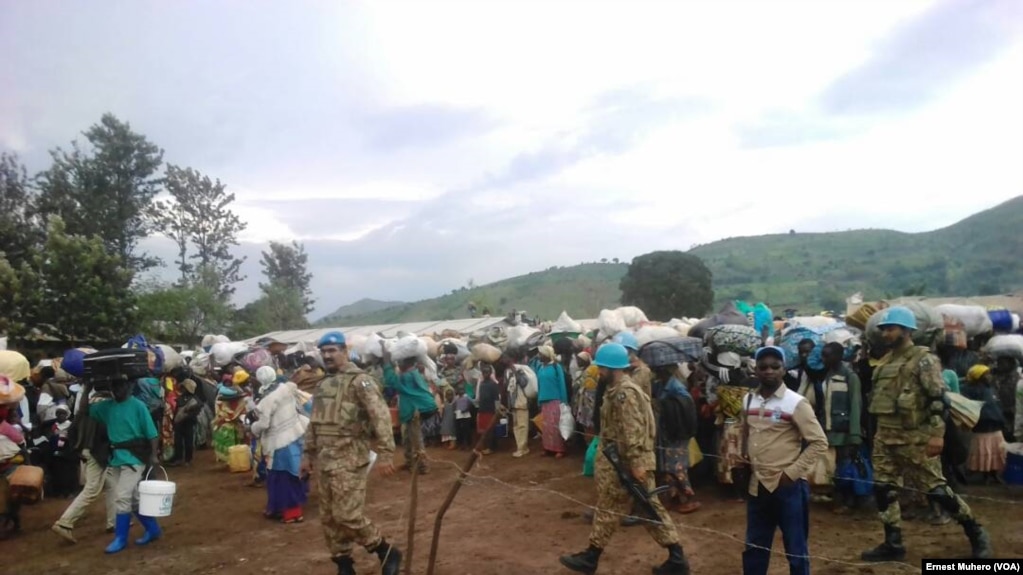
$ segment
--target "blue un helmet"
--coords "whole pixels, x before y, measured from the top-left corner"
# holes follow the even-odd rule
[[[628,352],[624,346],[618,343],[608,343],[603,345],[597,350],[594,364],[599,367],[618,370],[630,367],[630,361]]]
[[[881,315],[877,326],[882,329],[887,326],[897,326],[912,330],[917,330],[917,325],[915,315],[911,310],[903,306],[894,306],[881,311]]]
[[[639,350],[639,344],[637,338],[630,332],[619,332],[612,340],[614,343],[619,344],[628,349],[638,352]]]
[[[318,342],[317,347],[320,348],[331,345],[335,345],[341,347],[346,347],[346,340],[344,334],[339,331],[332,331],[323,335]]]

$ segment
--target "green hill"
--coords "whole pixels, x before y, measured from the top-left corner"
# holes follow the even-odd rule
[[[368,298],[364,298],[353,303],[341,307],[316,322],[321,325],[335,324],[339,321],[352,317],[376,312],[397,306],[405,304],[405,302],[395,301],[381,301]]]
[[[777,311],[791,306],[811,313],[822,309],[845,310],[844,298],[859,290],[867,299],[917,295],[991,295],[1023,288],[1023,266],[1015,260],[1023,251],[1023,195],[943,229],[914,234],[885,230],[869,230],[808,234],[795,233],[726,239],[693,248],[690,252],[702,258],[713,273],[716,306],[732,298],[766,302]],[[494,316],[518,309],[552,320],[564,309],[574,318],[595,318],[601,308],[617,306],[620,296],[618,284],[628,265],[593,263],[567,267],[556,267],[474,288],[455,290],[449,295],[344,318],[347,326],[463,318],[468,317],[467,304],[474,301],[480,310],[488,306]]]
[[[611,264],[593,263],[567,267],[553,267],[546,270],[504,280],[471,289],[461,288],[445,296],[397,306],[344,319],[343,325],[368,325],[420,321],[469,318],[468,303],[475,303],[480,313],[487,307],[495,317],[514,310],[525,310],[531,315],[554,319],[565,309],[573,317],[586,318],[595,317],[603,307],[617,306],[620,295],[618,282],[629,266],[625,264]]]

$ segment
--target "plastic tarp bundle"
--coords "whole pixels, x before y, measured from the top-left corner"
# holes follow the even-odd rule
[[[146,339],[142,334],[137,334],[128,340],[122,347],[126,349],[142,349],[147,350],[149,358],[149,369],[155,373],[162,373],[164,360],[163,353],[160,348],[149,344]]]
[[[207,375],[211,368],[211,363],[212,357],[208,352],[196,352],[189,364],[191,370],[198,375],[202,376]]]
[[[712,327],[723,325],[742,325],[749,326],[748,318],[737,309],[734,302],[728,302],[719,312],[712,316],[702,320],[691,327],[688,333],[689,337],[696,337],[700,338],[704,337],[706,330]]]
[[[712,351],[716,355],[721,353],[730,352],[746,357],[751,357],[762,344],[761,337],[753,328],[747,325],[721,325],[708,328],[704,336],[704,342]]]
[[[414,335],[407,335],[398,339],[393,345],[390,351],[395,361],[402,361],[406,359],[415,357],[426,356],[428,351],[427,344]]]
[[[539,333],[539,330],[528,326],[524,326],[520,325],[511,327],[506,330],[507,336],[507,348],[520,348],[525,346],[532,335]]]
[[[645,323],[649,322],[649,320],[644,312],[640,308],[632,306],[621,306],[614,311],[622,318],[627,328],[633,328]]]
[[[984,347],[983,351],[994,358],[1003,357],[1011,357],[1023,362],[1023,335],[1012,334],[993,336]]]
[[[230,363],[235,360],[237,356],[248,351],[248,345],[242,342],[217,342],[211,347],[210,354],[213,360],[214,367],[222,367]]]
[[[560,407],[559,430],[560,434],[563,440],[567,441],[571,438],[575,425],[575,421],[572,415],[570,406],[562,403]]]
[[[427,353],[430,358],[436,358],[438,354],[439,348],[438,342],[431,337],[421,336],[420,338],[426,346],[427,350]]]
[[[773,332],[773,315],[771,310],[762,302],[758,302],[753,309],[753,314],[754,328],[758,334],[762,333],[765,328]]]
[[[243,358],[242,363],[249,372],[254,374],[259,368],[265,366],[274,367],[272,356],[267,349],[258,348],[246,354]]]
[[[944,396],[948,399],[950,416],[955,423],[965,430],[972,430],[979,420],[984,402],[969,399],[959,394],[951,392],[946,392]]]
[[[551,333],[582,333],[584,330],[580,324],[572,319],[567,313],[567,311],[562,311],[560,315],[551,327]]]
[[[61,363],[61,367],[65,372],[74,377],[82,377],[84,373],[84,359],[87,355],[96,351],[91,348],[74,348],[65,351]]]
[[[993,332],[993,324],[986,308],[974,305],[943,304],[935,307],[936,311],[941,314],[959,320],[962,324],[968,337],[973,337]]]
[[[934,307],[920,302],[913,301],[902,304],[913,313],[917,324],[917,329],[912,334],[912,340],[918,345],[930,346],[939,337],[943,336],[944,326],[944,318]],[[884,314],[875,314],[868,320],[865,332],[870,342],[878,344],[882,343],[881,334],[878,323]]]
[[[641,346],[639,353],[641,359],[650,367],[657,367],[668,366],[693,361],[699,361],[703,354],[703,340],[698,338],[682,337],[676,337],[668,339],[653,341]]]

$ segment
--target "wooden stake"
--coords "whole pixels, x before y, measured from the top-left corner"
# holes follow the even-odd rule
[[[460,468],[460,473],[438,511],[435,520],[429,560],[427,571],[427,575],[433,575],[439,544],[439,539],[443,518],[447,510],[453,502],[466,477],[479,458],[488,438],[502,417],[506,415],[507,411],[502,405],[498,405],[498,410],[491,422],[479,439],[470,457],[464,466]]]
[[[411,575],[414,549],[414,539],[417,502],[419,466],[422,445],[420,413],[417,409],[407,430],[410,434],[409,439],[414,447],[412,462],[410,462],[412,475],[410,499],[409,519],[407,531],[407,541],[406,545],[407,551],[405,559],[404,575]]]

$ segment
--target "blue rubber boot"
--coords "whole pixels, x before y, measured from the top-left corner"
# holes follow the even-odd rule
[[[144,527],[146,531],[144,536],[135,541],[136,545],[142,546],[147,544],[160,538],[162,534],[162,531],[155,517],[143,516],[137,513],[136,516],[139,520],[140,524]]]
[[[105,550],[108,555],[122,551],[127,546],[129,529],[130,529],[131,517],[130,513],[116,514],[115,527],[115,537]]]

